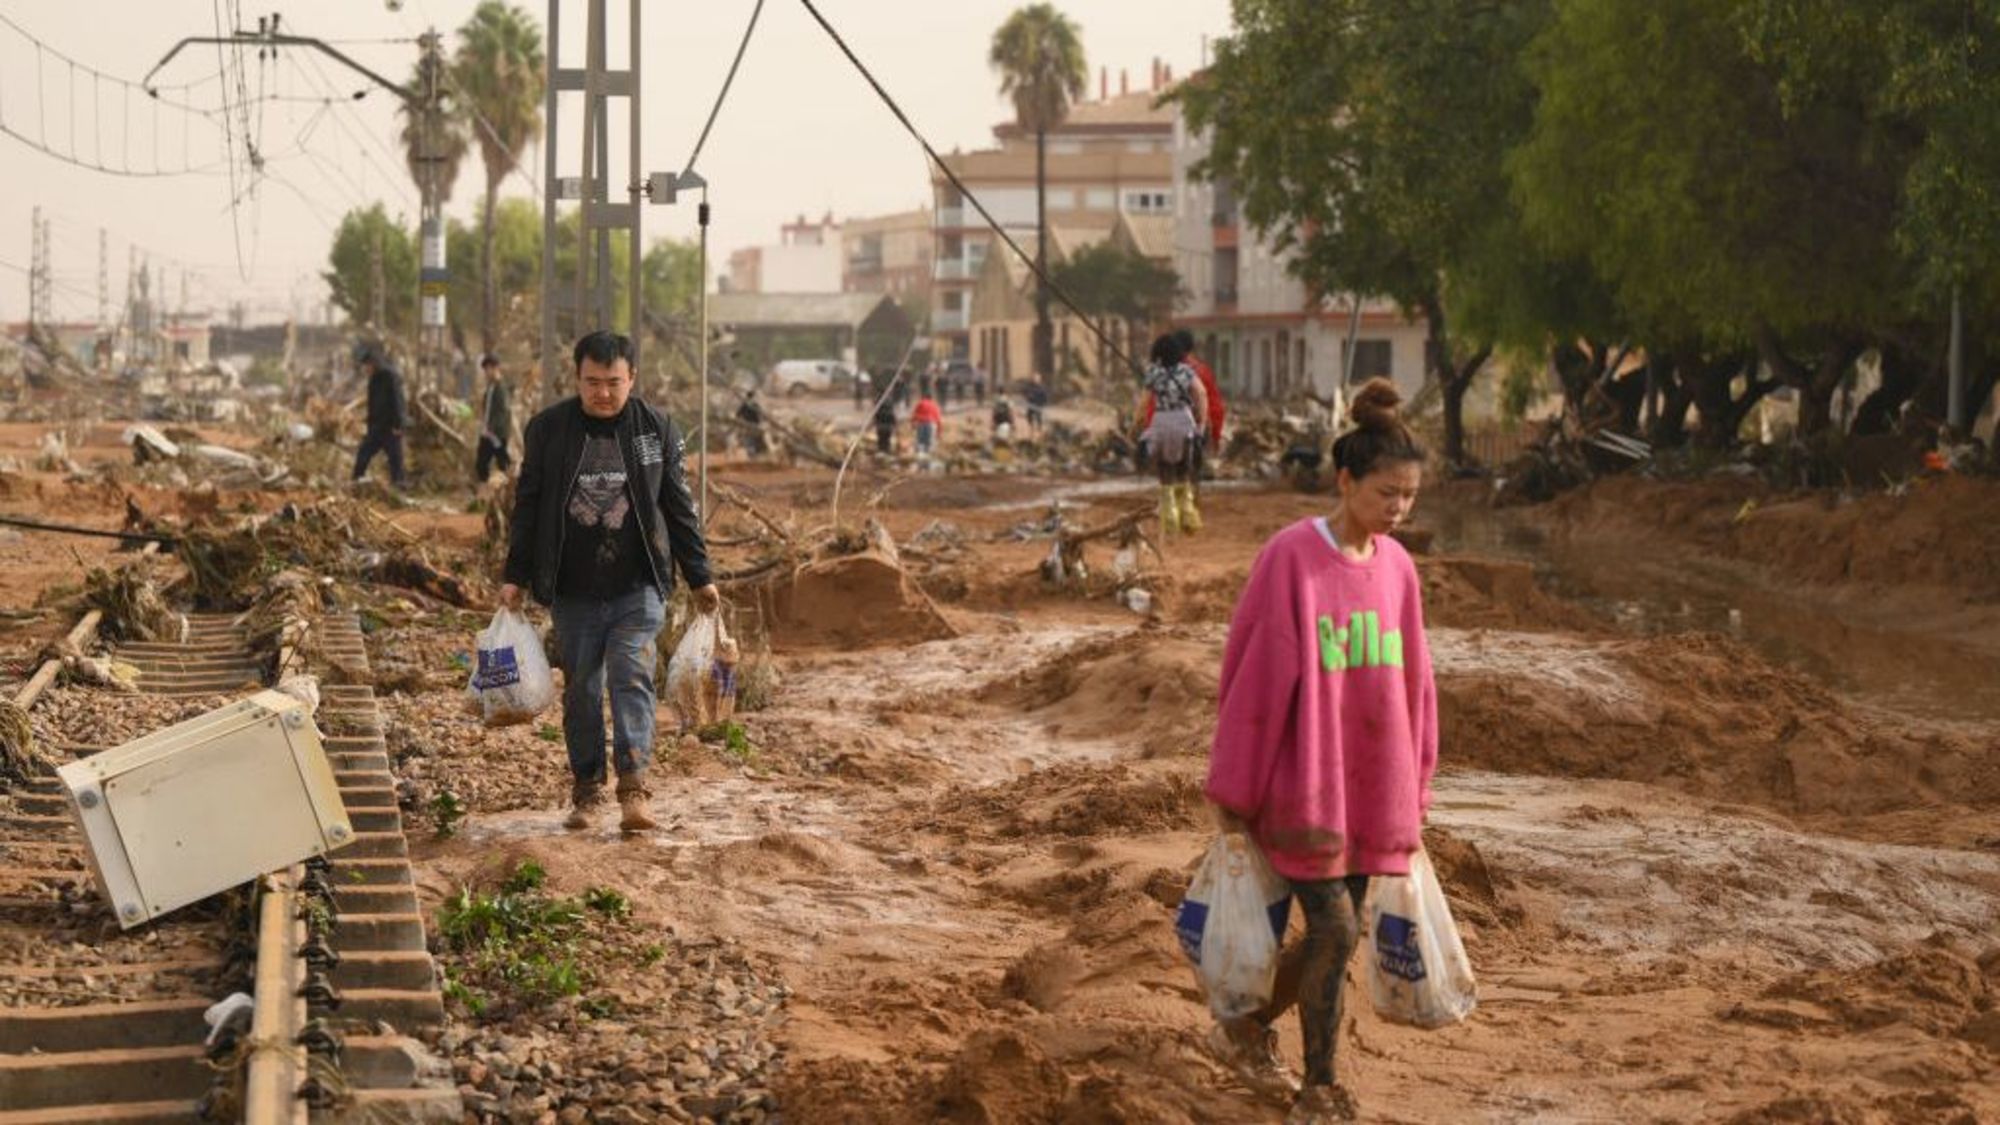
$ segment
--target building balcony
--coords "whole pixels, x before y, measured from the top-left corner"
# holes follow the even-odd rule
[[[966,224],[966,212],[963,206],[957,207],[940,207],[936,209],[935,218],[935,225],[942,229],[963,228]]]
[[[941,281],[958,281],[971,280],[975,274],[971,263],[963,259],[937,259],[934,269],[934,277]]]
[[[939,308],[931,311],[930,316],[932,332],[955,332],[968,330],[969,322],[968,310],[962,309],[949,309]]]

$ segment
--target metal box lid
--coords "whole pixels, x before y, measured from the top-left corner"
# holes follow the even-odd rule
[[[354,833],[308,706],[287,694],[268,690],[58,769],[87,844],[97,882],[125,928],[130,928],[195,901],[351,842]]]

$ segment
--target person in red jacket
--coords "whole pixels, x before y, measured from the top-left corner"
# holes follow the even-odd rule
[[[1186,355],[1185,362],[1193,369],[1205,392],[1207,404],[1204,420],[1206,427],[1205,442],[1195,445],[1195,462],[1190,476],[1195,495],[1199,496],[1199,486],[1208,453],[1219,453],[1221,432],[1226,416],[1226,406],[1215,374],[1211,367],[1194,352],[1195,339],[1191,331],[1184,328],[1174,331],[1173,336]],[[1151,423],[1151,408],[1149,403],[1145,416],[1139,420],[1142,429]]]
[[[915,428],[917,453],[921,456],[927,456],[933,452],[941,432],[942,422],[942,413],[937,403],[929,394],[924,394],[914,408],[911,417]]]
[[[1206,443],[1195,447],[1195,459],[1190,478],[1194,493],[1198,499],[1206,461],[1208,454],[1219,454],[1221,433],[1226,416],[1226,407],[1214,371],[1195,351],[1195,339],[1192,332],[1184,328],[1176,331],[1175,337],[1187,353],[1185,362],[1193,368],[1206,393],[1207,409]]]

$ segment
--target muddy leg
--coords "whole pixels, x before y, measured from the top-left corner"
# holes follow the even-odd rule
[[[1293,882],[1294,893],[1306,920],[1306,936],[1300,947],[1297,993],[1304,1043],[1305,1085],[1335,1085],[1334,1057],[1340,1020],[1346,966],[1359,942],[1361,926],[1359,912],[1368,879],[1364,876],[1351,876],[1344,879]]]

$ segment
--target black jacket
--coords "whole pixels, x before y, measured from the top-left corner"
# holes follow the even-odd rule
[[[702,534],[683,472],[683,442],[677,427],[663,414],[634,395],[619,425],[618,439],[649,564],[662,598],[671,592],[675,566],[693,589],[710,584],[711,577]],[[532,417],[525,430],[504,580],[530,590],[538,601],[548,605],[555,596],[567,522],[564,510],[578,470],[585,439],[583,409],[574,395]]]
[[[367,388],[367,405],[366,430],[373,434],[384,434],[406,428],[407,412],[400,374],[393,367],[377,366],[370,376]]]
[[[511,410],[507,388],[504,383],[488,383],[483,403],[482,436],[490,437],[495,444],[503,447],[507,444],[512,425]]]

